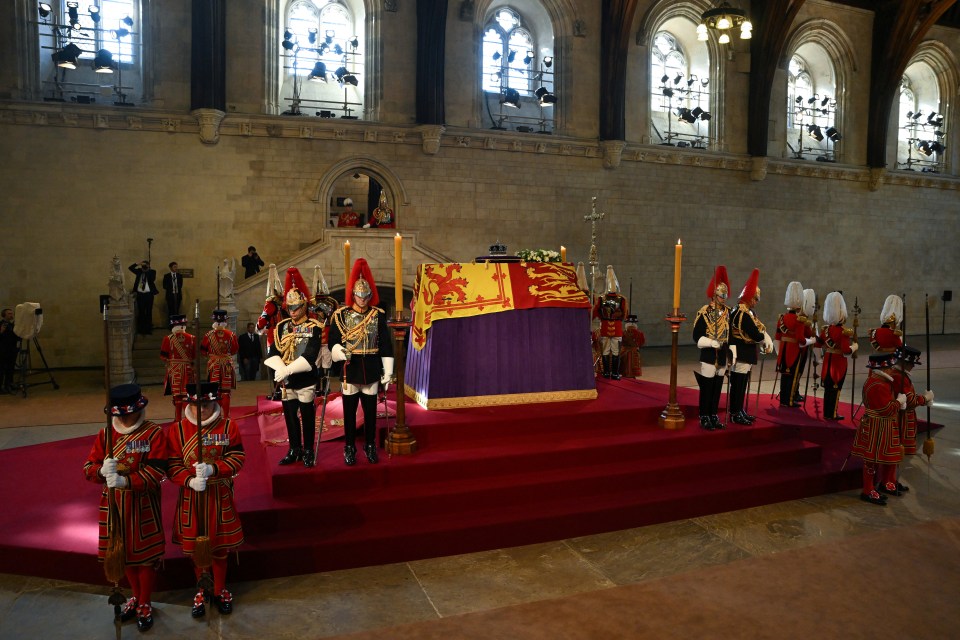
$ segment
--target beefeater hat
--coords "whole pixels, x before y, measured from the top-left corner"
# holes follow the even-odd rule
[[[755,268],[749,277],[742,290],[739,299],[740,304],[748,302],[756,297],[760,294],[759,281],[760,270]]]
[[[869,356],[869,360],[866,367],[873,370],[893,367],[897,364],[898,359],[895,353],[884,353],[882,354],[872,354]]]
[[[712,300],[718,294],[718,290],[729,296],[730,292],[730,284],[726,268],[723,264],[716,267],[716,268],[707,289],[707,297]]]
[[[187,326],[187,319],[186,315],[179,314],[169,315],[169,323],[170,327],[183,326]]]
[[[143,396],[139,385],[132,383],[115,386],[109,390],[109,404],[104,408],[104,412],[112,416],[123,416],[142,411],[148,403],[147,398]]]
[[[923,364],[920,359],[921,353],[920,349],[907,345],[903,345],[896,348],[895,355],[898,360],[907,364],[912,364],[918,366]]]
[[[379,299],[377,288],[367,261],[362,258],[358,258],[354,263],[345,293],[345,306],[351,306],[354,301],[354,296],[364,295],[368,290],[370,297],[368,304],[371,306],[377,306]]]

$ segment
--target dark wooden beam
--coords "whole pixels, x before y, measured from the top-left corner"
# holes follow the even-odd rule
[[[193,0],[191,7],[191,110],[206,108],[226,111],[226,0]]]
[[[603,0],[601,22],[601,50],[599,124],[599,136],[601,140],[625,140],[626,67],[626,63],[630,42],[630,31],[637,5],[637,0]]]

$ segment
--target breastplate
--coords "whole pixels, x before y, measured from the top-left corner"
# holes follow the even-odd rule
[[[378,354],[378,314],[372,307],[365,313],[359,313],[351,308],[344,309],[340,312],[338,320],[339,328],[343,337],[345,349],[354,354]]]

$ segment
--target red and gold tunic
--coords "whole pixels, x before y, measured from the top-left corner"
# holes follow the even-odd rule
[[[895,329],[895,326],[884,325],[869,332],[871,345],[875,351],[888,353],[892,353],[899,347],[903,345],[902,338],[902,332]]]
[[[173,483],[180,486],[174,521],[173,542],[181,546],[185,555],[192,555],[197,537],[201,532],[198,514],[206,514],[203,530],[210,539],[211,547],[216,557],[218,551],[225,552],[243,543],[244,538],[241,524],[234,500],[233,478],[243,467],[245,455],[239,431],[233,421],[219,417],[213,424],[203,427],[203,461],[215,467],[215,474],[207,480],[207,489],[199,493],[185,485],[195,476],[193,464],[197,462],[197,427],[188,418],[171,425],[169,436],[169,455],[168,474]]]
[[[184,395],[186,385],[194,382],[194,376],[193,365],[196,354],[196,343],[194,335],[184,332],[179,333],[172,333],[164,337],[161,346],[160,356],[166,365],[166,371],[164,379],[164,395]]]
[[[359,227],[359,216],[354,210],[350,210],[348,211],[344,211],[339,214],[338,219],[337,227]]]
[[[267,356],[273,355],[273,350],[274,330],[278,323],[286,317],[284,310],[277,300],[272,299],[268,299],[265,304],[260,316],[256,324],[259,333],[265,334],[267,346]]]
[[[900,404],[897,402],[893,379],[882,371],[872,371],[864,384],[862,394],[865,411],[860,420],[854,440],[851,453],[869,462],[893,464],[899,463],[903,456],[898,422],[899,418]]]
[[[103,485],[100,499],[98,557],[103,561],[108,543],[108,497],[111,492],[115,495],[124,543],[126,565],[151,565],[164,555],[165,541],[161,512],[160,487],[165,475],[168,455],[166,437],[159,425],[145,420],[136,430],[126,435],[120,434],[114,429],[112,435],[112,456],[105,455],[105,431],[99,431],[83,468],[84,475],[89,481]],[[128,478],[129,484],[125,489],[107,489],[105,480],[99,473],[105,457],[116,457],[118,473]]]
[[[916,444],[917,424],[916,407],[926,405],[926,401],[923,395],[917,394],[908,371],[895,369],[890,372],[894,380],[893,385],[895,394],[906,394],[906,409],[900,413],[900,425],[901,441],[906,455],[915,455],[917,448]]]
[[[639,349],[645,345],[645,334],[635,326],[629,325],[624,329],[623,336],[623,340],[620,353],[621,359],[621,372],[623,376],[631,378],[638,378],[642,376],[642,361],[640,356]]]
[[[846,356],[852,354],[851,341],[852,331],[848,330],[841,324],[825,326],[821,331],[817,344],[823,348],[824,354],[821,376],[825,381],[828,377],[834,384],[840,384],[844,379],[847,369],[847,363]]]
[[[218,383],[222,389],[236,389],[236,377],[234,371],[233,357],[239,351],[239,344],[235,334],[228,329],[213,329],[205,334],[201,344],[201,353],[208,358],[207,363],[208,381]]]
[[[600,338],[623,338],[623,322],[629,314],[626,299],[617,293],[607,293],[604,297],[600,298],[595,305],[593,311],[593,318],[600,318]]]

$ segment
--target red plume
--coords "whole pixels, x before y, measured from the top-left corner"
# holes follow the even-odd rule
[[[725,265],[720,265],[716,267],[715,272],[708,286],[707,293],[707,297],[711,299],[715,296],[716,288],[718,284],[723,284],[726,286],[728,296],[730,293],[730,284]]]
[[[353,303],[353,289],[356,282],[361,275],[369,284],[372,292],[372,296],[369,302],[369,306],[376,306],[379,302],[379,297],[377,288],[367,261],[362,258],[358,258],[354,263],[346,289],[345,294],[345,306],[350,307]]]
[[[759,276],[760,274],[759,269],[754,269],[747,281],[740,295],[739,302],[744,303],[748,302],[754,298],[757,292],[759,283]]]
[[[287,269],[285,278],[284,297],[285,302],[287,292],[295,289],[301,293],[306,300],[311,298],[311,292],[305,281],[299,271],[296,267],[291,267]]]

